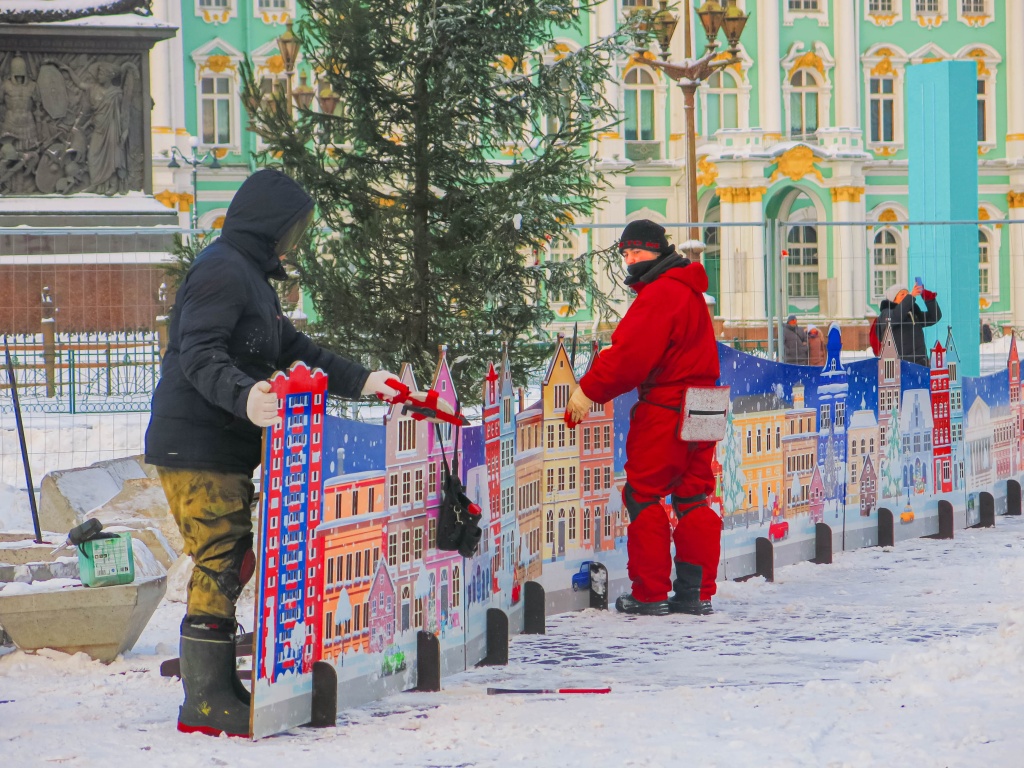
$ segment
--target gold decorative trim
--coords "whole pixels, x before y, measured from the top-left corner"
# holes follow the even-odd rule
[[[824,183],[824,179],[820,170],[816,167],[814,152],[805,145],[798,145],[786,151],[779,159],[776,168],[769,180],[773,182],[784,175],[793,181],[797,181],[810,174],[815,176],[819,182]]]
[[[825,74],[825,66],[823,60],[812,50],[805,53],[798,58],[788,72],[788,77],[791,78],[796,71],[803,68],[815,68],[824,78]]]
[[[1004,137],[1006,141],[1024,141],[1024,133],[1015,133],[1011,134],[1008,134]]]
[[[732,69],[736,71],[742,81],[744,71],[741,60],[737,58],[734,62],[726,66],[727,69]],[[732,54],[727,50],[721,52],[712,59],[713,62],[728,60],[732,58]]]
[[[271,12],[263,11],[259,16],[264,24],[271,25],[278,24],[283,25],[293,20],[289,11]]]
[[[918,14],[917,19],[918,24],[923,28],[929,28],[938,29],[943,22],[942,16],[938,14],[926,15]]]
[[[720,187],[715,190],[721,202],[731,204],[736,204],[754,202],[760,202],[767,191],[766,187]]]
[[[985,221],[992,219],[989,213],[984,207],[978,207],[978,220],[987,220]]]
[[[944,61],[944,59],[940,57],[927,57],[922,60],[922,64],[935,63]]]
[[[188,136],[190,135],[188,130],[184,128],[179,128],[175,130],[175,135],[184,136]]]
[[[193,197],[190,193],[184,192],[173,192],[168,189],[154,195],[154,199],[169,208],[177,208],[179,212],[189,212],[194,201]]]
[[[150,129],[153,134],[166,135],[173,135],[174,129],[170,127],[164,126],[154,126]]]
[[[672,141],[681,140],[685,138],[685,133],[671,133],[669,139]]]
[[[980,76],[986,76],[992,74],[985,64],[985,59],[988,55],[983,49],[977,48],[970,51],[967,55],[970,58],[975,59],[977,67],[977,74]]]
[[[232,9],[228,8],[221,11],[217,11],[209,9],[202,9],[202,17],[204,22],[217,24],[226,23],[230,18]]]
[[[891,208],[886,208],[879,214],[878,219],[879,222],[889,223],[898,221],[898,217],[895,211]]]
[[[868,17],[875,26],[884,26],[886,27],[893,26],[898,17],[898,13],[887,14],[873,13],[869,13]]]
[[[895,155],[898,151],[895,147],[887,146],[876,146],[871,148],[873,153],[877,155],[885,157],[889,157]]]
[[[983,146],[979,145],[977,153],[979,157],[980,156],[984,155],[991,151],[993,147],[991,146]]]
[[[859,203],[865,191],[863,187],[847,186],[831,188],[831,196],[833,203],[845,202],[852,203]]]
[[[203,70],[209,70],[215,73],[221,73],[228,70],[233,72],[237,70],[237,66],[227,55],[215,54],[207,58],[202,67]]]
[[[271,73],[275,75],[280,75],[284,73],[284,64],[283,57],[279,54],[275,54],[267,59],[265,63],[265,68]]]
[[[968,26],[978,28],[986,26],[992,19],[988,14],[968,14],[962,16],[961,20],[965,22]]]
[[[214,219],[211,225],[213,229],[222,229],[225,219],[225,215],[220,215]]]
[[[874,77],[881,76],[896,76],[897,72],[891,61],[891,53],[886,49],[882,49],[886,52],[883,57],[870,71],[870,75]]]
[[[1024,208],[1024,191],[1017,192],[1015,191],[1009,191],[1007,194],[1008,207],[1013,208]]]
[[[714,185],[718,175],[717,166],[705,156],[698,160],[696,168],[696,179],[698,186],[708,187]]]
[[[620,134],[615,131],[609,131],[598,134],[598,139],[605,139],[612,140],[621,138]]]

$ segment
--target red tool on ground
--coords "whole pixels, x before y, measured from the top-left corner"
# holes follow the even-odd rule
[[[402,405],[402,413],[411,415],[413,419],[418,421],[426,419],[443,422],[456,426],[468,426],[469,422],[461,412],[452,411],[450,404],[443,400],[439,400],[439,393],[432,389],[425,392],[414,392],[400,380],[392,378],[385,381],[387,385],[397,390],[399,394],[392,398],[388,398],[378,395],[381,400],[394,404]]]
[[[516,689],[494,688],[487,688],[487,695],[510,694],[606,694],[611,692],[611,688],[570,688],[548,689]]]

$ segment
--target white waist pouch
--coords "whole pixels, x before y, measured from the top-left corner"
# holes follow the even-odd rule
[[[680,417],[677,435],[679,440],[686,442],[717,442],[724,439],[726,432],[728,411],[730,403],[730,386],[713,386],[711,387],[689,387],[684,391],[680,411]]]

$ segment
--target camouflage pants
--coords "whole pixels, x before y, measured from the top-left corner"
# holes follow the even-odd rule
[[[234,618],[236,601],[241,590],[239,579],[243,557],[252,547],[252,527],[250,507],[254,496],[252,479],[244,475],[203,470],[174,469],[159,467],[158,471],[171,511],[184,540],[184,549],[196,565],[188,586],[187,614]]]

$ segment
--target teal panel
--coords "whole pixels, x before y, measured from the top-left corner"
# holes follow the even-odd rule
[[[626,215],[628,216],[635,212],[646,208],[655,211],[663,216],[667,216],[667,200],[663,199],[640,199],[636,200],[626,200]]]
[[[909,67],[907,71],[907,141],[909,156],[909,215],[913,221],[974,221],[978,216],[977,129],[977,71],[975,62],[950,61]],[[909,280],[920,275],[927,287],[936,292],[943,316],[942,321],[925,332],[929,348],[938,340],[945,342],[947,324],[951,326],[955,337],[962,342],[958,345],[964,376],[979,376],[979,348],[972,342],[977,339],[980,320],[978,280],[963,277],[978,274],[978,228],[973,225],[951,226],[930,225],[916,228],[908,256]]]

